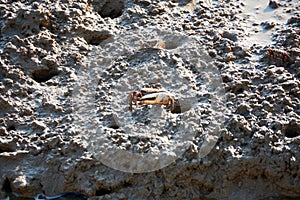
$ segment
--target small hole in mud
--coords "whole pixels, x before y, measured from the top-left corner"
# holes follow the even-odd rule
[[[173,113],[177,113],[175,114],[182,113],[182,111],[180,105],[181,104],[175,104],[174,107],[173,111],[171,112]]]
[[[122,0],[107,0],[104,5],[97,11],[100,16],[104,18],[109,17],[113,19],[114,18],[116,18],[122,15],[124,7],[124,1]]]
[[[295,174],[294,173],[293,178],[296,178],[297,176],[297,174]]]
[[[242,88],[239,89],[235,91],[236,94],[240,94],[244,92],[244,89]]]
[[[112,37],[112,36],[109,32],[105,31],[92,31],[90,32],[89,32],[83,36],[87,43],[91,45],[100,45],[103,41],[107,41],[108,39]]]
[[[124,188],[129,187],[133,186],[132,185],[132,183],[127,182],[126,181],[123,185]]]
[[[3,185],[2,190],[6,192],[7,193],[11,193],[12,191],[10,182],[8,178],[6,178]]]
[[[111,192],[111,190],[105,189],[98,189],[100,190],[96,190],[96,196],[103,196],[107,194],[110,194]]]
[[[107,127],[115,129],[119,129],[119,126],[118,125],[113,123],[114,124],[112,124]]]
[[[291,138],[298,137],[300,134],[299,127],[298,125],[294,123],[290,123],[289,126],[288,124],[284,131],[285,135],[287,138]]]
[[[213,192],[214,190],[214,188],[208,188],[207,193],[209,194]]]
[[[94,36],[90,38],[85,38],[88,44],[93,45],[98,45],[102,42],[110,37],[111,36],[103,35],[101,36]]]
[[[17,128],[13,125],[9,126],[7,128],[8,133],[10,131],[15,131],[16,129]]]
[[[38,69],[32,72],[32,77],[36,82],[40,83],[45,82],[49,80],[53,77],[59,74],[58,72],[54,70],[44,69]]]

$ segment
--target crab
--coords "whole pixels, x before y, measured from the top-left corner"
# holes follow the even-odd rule
[[[288,52],[282,50],[274,49],[269,49],[265,50],[267,51],[267,56],[269,60],[269,62],[275,63],[278,62],[280,64],[284,64],[290,60],[290,56]]]
[[[130,96],[129,97],[129,104],[131,112],[135,106],[135,109],[139,107],[141,105],[165,105],[169,108],[171,112],[174,110],[174,104],[175,100],[174,99],[174,95],[162,88],[151,88],[144,87],[140,90],[131,92]]]

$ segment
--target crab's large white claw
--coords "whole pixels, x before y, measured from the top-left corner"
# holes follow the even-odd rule
[[[169,105],[172,111],[174,107],[174,97],[170,93],[164,92],[160,92],[158,93],[154,93],[146,95],[141,98],[141,103],[147,105],[156,105],[154,104],[161,105]]]

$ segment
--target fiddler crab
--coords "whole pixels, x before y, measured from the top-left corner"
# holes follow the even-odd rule
[[[289,53],[283,50],[275,49],[267,49],[266,52],[267,52],[267,56],[270,62],[275,63],[273,62],[279,61],[280,64],[283,64],[289,61],[290,57]]]
[[[134,110],[142,105],[165,105],[172,112],[174,109],[174,101],[175,103],[174,95],[169,92],[160,86],[156,87],[144,87],[138,91],[134,91],[130,93],[129,99],[129,103],[130,111]]]

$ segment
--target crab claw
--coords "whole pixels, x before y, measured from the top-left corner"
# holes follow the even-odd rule
[[[135,92],[131,92],[128,99],[129,99],[129,103],[130,107],[129,109],[131,110],[134,108],[132,107],[134,103],[135,106],[137,106],[137,102],[139,98],[138,97],[138,92],[134,91]]]
[[[174,109],[174,96],[167,92],[160,92],[158,93],[154,93],[148,94],[144,96],[139,100],[141,100],[141,104],[150,105],[168,105],[171,111]]]

